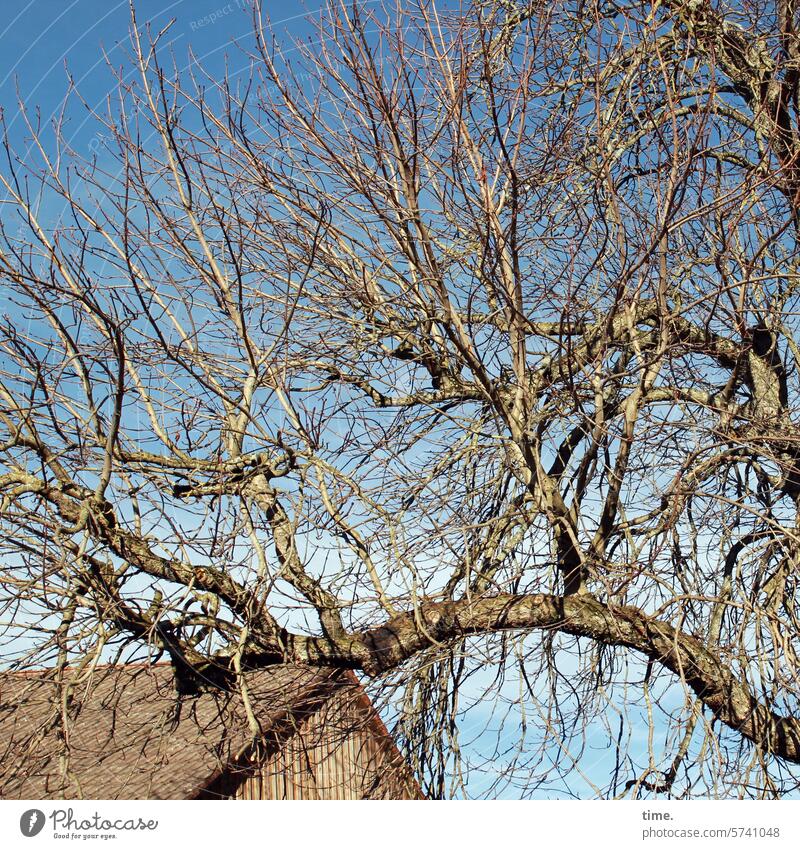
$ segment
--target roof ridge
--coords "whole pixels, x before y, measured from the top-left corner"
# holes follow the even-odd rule
[[[133,663],[118,663],[110,662],[96,665],[86,668],[91,670],[104,669],[132,669],[159,668],[171,665],[171,661],[158,661],[154,662],[142,661],[138,661]],[[0,675],[29,676],[42,675],[49,672],[53,672],[58,670],[58,666],[46,666],[42,667],[23,669],[14,669],[10,668],[0,669]],[[65,671],[78,671],[80,667],[72,666],[66,666],[61,668]]]
[[[114,669],[119,671],[154,668],[162,668],[172,666],[172,661],[166,660],[157,662],[141,661],[126,663],[110,662],[101,664],[97,664],[80,671]],[[266,670],[278,668],[290,668],[324,671],[339,670],[335,666],[321,666],[309,664],[277,663],[264,666],[250,667],[245,667],[243,671],[247,673],[261,672]],[[23,669],[0,668],[0,676],[6,675],[19,676],[34,676],[57,671],[58,666],[44,666],[35,668]],[[63,671],[77,671],[80,667],[72,666],[64,666]]]

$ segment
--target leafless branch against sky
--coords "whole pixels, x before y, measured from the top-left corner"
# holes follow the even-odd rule
[[[7,148],[1,169],[0,268],[5,304],[0,335],[0,571],[4,662],[16,668],[55,666],[64,691],[52,727],[64,727],[80,681],[99,661],[148,656],[172,660],[181,692],[238,682],[241,669],[285,662],[354,668],[393,711],[394,726],[429,795],[778,796],[795,791],[800,773],[798,566],[800,555],[798,232],[800,225],[800,42],[795,2],[432,2],[332,3],[297,46],[279,40],[256,5],[244,74],[218,79],[193,60],[179,66],[156,32],[132,18],[129,61],[103,111],[93,110],[103,150],[73,151],[61,117],[46,126],[25,110],[32,149]]]

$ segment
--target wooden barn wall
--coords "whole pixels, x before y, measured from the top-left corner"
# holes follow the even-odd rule
[[[421,798],[419,787],[364,693],[360,689],[345,688],[308,716],[295,718],[262,757],[255,757],[255,764],[226,772],[203,793],[204,798],[224,798],[244,800],[267,800],[402,799]]]

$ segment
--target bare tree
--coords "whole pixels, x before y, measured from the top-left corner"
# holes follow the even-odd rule
[[[28,125],[37,161],[7,152],[0,264],[6,298],[1,369],[4,658],[12,666],[56,665],[65,685],[102,659],[144,652],[172,659],[181,692],[237,682],[242,669],[284,662],[345,667],[362,672],[393,706],[398,734],[430,794],[776,796],[795,788],[800,774],[798,567],[800,555],[797,296],[800,213],[799,42],[795,2],[476,2],[457,7],[416,0],[388,7],[334,2],[316,22],[319,34],[287,56],[257,7],[246,78],[213,80],[196,64],[168,67],[156,33],[132,23],[132,77],[121,74],[106,114],[95,114],[108,144],[90,160],[70,149],[61,126]]]

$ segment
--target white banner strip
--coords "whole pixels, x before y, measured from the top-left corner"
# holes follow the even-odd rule
[[[506,843],[520,847],[589,846],[595,849],[630,847],[730,847],[795,847],[800,845],[800,801],[760,802],[713,801],[672,802],[535,801],[531,802],[282,802],[98,801],[20,802],[0,801],[0,846],[23,847],[92,842],[121,847],[141,846],[199,849],[242,849],[246,840],[254,847],[277,847],[281,849],[337,847],[342,844],[387,849],[408,849],[413,846],[467,849],[492,847]]]

